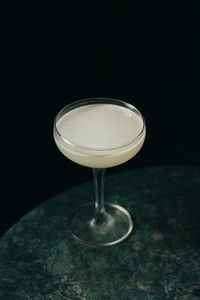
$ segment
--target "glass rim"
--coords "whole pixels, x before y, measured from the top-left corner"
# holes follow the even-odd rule
[[[145,120],[142,114],[136,107],[129,103],[125,101],[113,98],[99,97],[92,97],[88,98],[82,99],[69,103],[59,111],[56,115],[54,119],[54,128],[57,134],[61,139],[63,141],[73,147],[84,150],[97,152],[102,151],[109,151],[124,148],[137,141],[141,136],[145,130],[146,128]],[[101,101],[101,100],[106,102],[99,102],[99,104],[108,104],[118,105],[137,112],[141,119],[143,124],[142,128],[138,135],[132,139],[128,142],[123,144],[116,147],[101,148],[89,147],[80,145],[72,142],[63,137],[61,133],[59,131],[57,127],[57,123],[59,119],[63,116],[62,114],[66,109],[70,109],[69,111],[79,107],[84,106],[84,105],[78,105],[88,101],[89,103],[85,105],[98,104],[94,102],[96,101]]]

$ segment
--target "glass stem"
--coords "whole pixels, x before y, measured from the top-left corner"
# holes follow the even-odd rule
[[[93,172],[95,188],[95,213],[94,220],[96,224],[101,224],[105,222],[105,217],[104,198],[104,181],[105,169],[101,168],[93,168]]]

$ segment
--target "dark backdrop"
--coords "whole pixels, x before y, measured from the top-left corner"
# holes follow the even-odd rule
[[[134,159],[121,166],[108,170],[108,173],[117,172],[127,169],[158,165],[175,164],[199,164],[199,111],[198,107],[200,83],[200,56],[199,17],[200,9],[198,1],[192,1],[186,6],[174,2],[170,4],[163,0],[158,4],[149,1],[143,1],[132,6],[122,5],[107,6],[95,5],[88,7],[83,3],[74,7],[68,7],[61,19],[43,17],[39,22],[32,14],[31,20],[10,16],[4,24],[6,39],[3,60],[6,68],[4,73],[6,91],[2,98],[3,107],[2,138],[1,147],[3,151],[2,174],[3,190],[1,200],[1,233],[33,207],[57,193],[69,187],[91,179],[91,170],[77,165],[64,158],[53,143],[52,130],[54,116],[62,107],[71,102],[83,98],[100,96],[121,99],[132,103],[142,112],[146,119],[147,127],[147,138],[142,150]]]

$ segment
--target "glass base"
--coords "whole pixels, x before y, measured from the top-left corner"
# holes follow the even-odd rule
[[[97,247],[102,247],[114,245],[124,240],[131,232],[133,228],[132,218],[131,217],[127,210],[120,206],[115,204],[105,204],[105,213],[102,219],[101,217],[97,222],[94,217],[94,203],[87,203],[76,209],[71,218],[69,224],[70,229],[73,237],[81,243],[85,245]]]

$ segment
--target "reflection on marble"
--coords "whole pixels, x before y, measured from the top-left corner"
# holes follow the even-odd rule
[[[104,248],[89,248],[79,245],[70,235],[67,224],[69,216],[75,207],[82,203],[87,202],[93,191],[92,182],[81,185],[56,196],[35,208],[9,229],[0,241],[0,300],[30,300],[93,299],[122,299],[126,300],[153,299],[200,299],[200,167],[191,166],[187,167],[160,167],[140,169],[107,176],[106,185],[106,195],[107,202],[117,203],[127,208],[134,218],[134,233],[124,242],[115,246]]]

